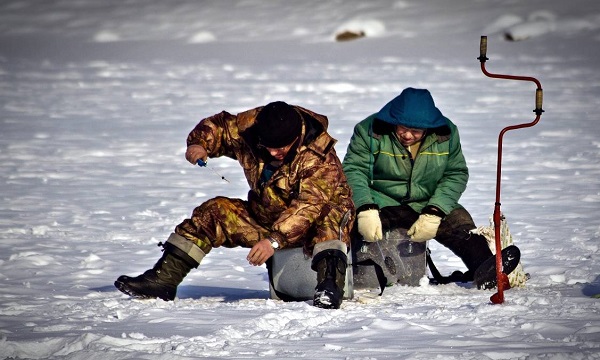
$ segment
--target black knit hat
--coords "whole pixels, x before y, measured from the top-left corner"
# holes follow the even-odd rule
[[[256,130],[258,137],[259,144],[271,148],[280,148],[289,145],[301,134],[302,128],[302,120],[299,114],[293,107],[282,101],[270,103],[264,106],[257,115],[256,124]]]

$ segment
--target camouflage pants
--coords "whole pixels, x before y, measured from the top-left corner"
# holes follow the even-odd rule
[[[243,247],[250,248],[262,239],[267,238],[272,230],[266,226],[259,224],[252,215],[248,201],[223,197],[216,197],[205,202],[194,209],[191,218],[185,220],[175,228],[175,232],[198,246],[207,255],[212,248],[221,246],[230,248],[237,247]],[[339,227],[336,232],[334,224],[338,226],[339,221],[331,216],[339,215],[339,211],[332,211],[331,214],[310,229],[297,247],[304,247],[306,252],[310,254],[315,244],[321,242],[339,238]],[[348,224],[343,234],[347,235],[352,224]],[[349,243],[349,236],[344,236],[343,242]]]
[[[484,261],[489,257],[493,256],[487,244],[487,241],[484,236],[472,234],[468,231],[476,228],[473,219],[466,209],[459,207],[446,216],[442,221],[435,236],[435,240],[442,244],[463,260],[469,270],[474,270]],[[381,209],[380,214],[383,230],[400,227],[408,230],[420,215],[408,206],[390,206]]]

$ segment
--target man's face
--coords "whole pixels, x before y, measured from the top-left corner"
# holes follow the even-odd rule
[[[277,148],[264,147],[270,154],[272,157],[280,161],[284,159],[292,147],[296,142],[297,138],[291,143],[283,147]]]
[[[401,125],[397,125],[395,131],[398,138],[402,145],[409,146],[414,144],[420,141],[423,137],[425,133],[425,129],[420,129],[408,128]]]

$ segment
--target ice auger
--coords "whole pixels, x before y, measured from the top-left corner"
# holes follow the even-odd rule
[[[533,112],[537,115],[532,122],[508,126],[502,129],[499,135],[498,140],[497,172],[496,187],[496,194],[493,218],[495,238],[496,258],[497,293],[491,296],[490,300],[494,304],[500,304],[504,302],[504,287],[509,284],[507,275],[502,272],[501,239],[501,227],[502,214],[500,210],[501,170],[503,136],[507,131],[524,128],[533,126],[538,123],[543,112],[542,106],[543,92],[540,81],[532,77],[497,74],[490,73],[486,69],[485,64],[488,59],[486,56],[487,48],[487,36],[481,36],[480,45],[480,55],[478,58],[481,64],[481,70],[487,77],[510,80],[530,81],[536,83],[535,106]]]

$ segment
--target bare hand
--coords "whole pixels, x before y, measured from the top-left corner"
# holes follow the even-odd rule
[[[247,259],[251,265],[258,266],[263,264],[274,254],[274,250],[269,240],[267,239],[263,239],[254,245],[248,254]]]
[[[185,156],[187,160],[188,161],[194,165],[196,165],[198,160],[201,159],[204,161],[206,161],[208,155],[206,150],[203,146],[199,145],[190,145],[187,149],[185,155]]]

